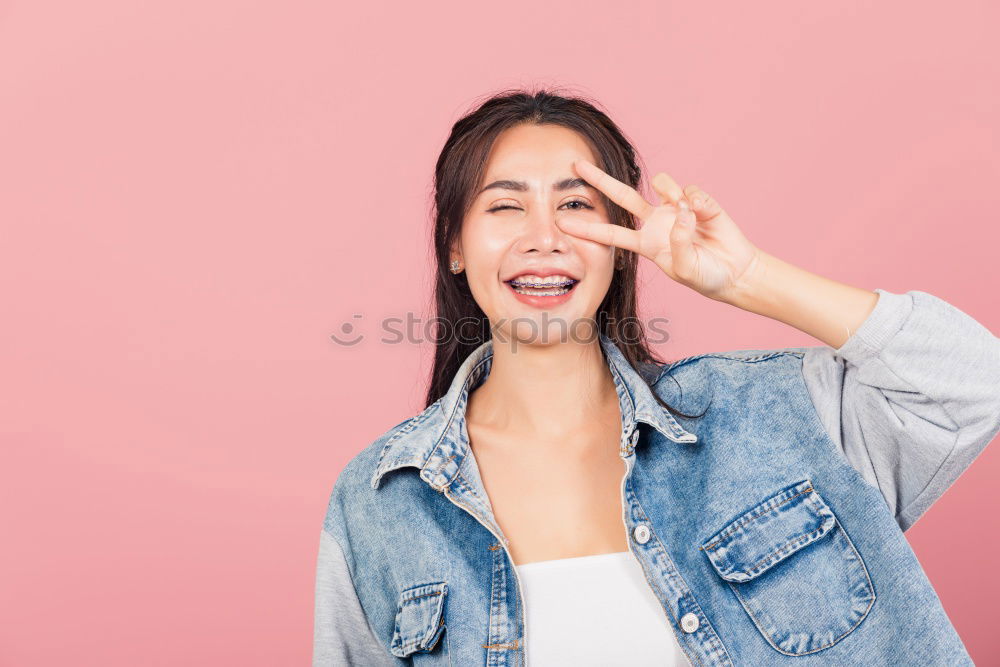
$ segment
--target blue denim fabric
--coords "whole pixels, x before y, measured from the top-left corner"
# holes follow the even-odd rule
[[[831,348],[747,350],[699,355],[665,365],[633,369],[610,338],[599,340],[613,376],[623,417],[621,435],[623,530],[692,665],[957,665],[973,663],[902,532],[919,514],[903,515],[912,498],[898,498],[903,483],[880,486],[858,468],[869,469],[878,452],[853,466],[839,432],[832,436],[812,400],[803,375],[803,359]],[[465,411],[469,394],[490,372],[493,344],[487,341],[465,360],[446,395],[423,411],[393,427],[351,460],[337,479],[323,526],[324,558],[343,565],[343,583],[318,584],[344,608],[318,616],[315,664],[328,664],[525,665],[522,589],[469,445]],[[973,345],[983,371],[968,402],[982,415],[964,467],[997,432],[998,340],[968,317],[970,335],[959,342]],[[925,293],[896,295],[879,290],[881,300],[907,308],[894,323],[883,310],[848,345],[884,345],[890,336],[874,328],[881,317],[894,335],[919,302],[961,319],[967,316]],[[912,489],[922,511],[932,502],[924,489],[935,479],[941,493],[962,470],[948,456],[961,424],[939,424],[941,455]],[[675,418],[654,401],[653,391],[684,413],[706,413],[698,419]],[[337,647],[321,646],[319,636],[340,621]],[[694,631],[681,626],[680,619],[691,613],[699,620]],[[582,642],[616,642],[616,637],[579,637]],[[634,539],[638,525],[649,528],[650,539]]]

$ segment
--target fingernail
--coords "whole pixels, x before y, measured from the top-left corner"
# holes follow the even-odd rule
[[[690,206],[686,200],[682,199],[678,202],[679,209],[680,208],[686,211],[686,210],[690,210]]]

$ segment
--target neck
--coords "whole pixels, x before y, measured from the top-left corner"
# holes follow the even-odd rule
[[[545,345],[517,343],[513,348],[510,342],[502,343],[494,339],[492,364],[488,377],[470,396],[467,414],[469,420],[513,436],[523,436],[532,440],[549,439],[558,445],[562,438],[594,425],[596,420],[614,419],[620,422],[620,409],[612,373],[603,357],[600,342],[559,342]]]

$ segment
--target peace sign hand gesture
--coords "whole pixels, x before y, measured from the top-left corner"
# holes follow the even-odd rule
[[[652,205],[634,189],[612,177],[587,160],[577,160],[573,165],[579,176],[608,196],[611,200],[636,216],[643,224],[637,231],[619,225],[562,218],[557,223],[562,230],[577,237],[633,251],[651,260],[672,279],[712,299],[726,302],[728,296],[735,294],[757,267],[761,253],[743,234],[726,212],[707,193],[692,184],[683,189],[666,173],[659,173],[652,180],[653,187],[663,200],[658,206]]]

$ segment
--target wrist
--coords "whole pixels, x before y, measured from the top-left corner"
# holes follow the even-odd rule
[[[813,273],[758,250],[755,259],[723,300],[736,307],[780,321],[808,334],[836,349],[858,328],[878,300],[878,295],[871,291],[847,285]]]
[[[732,286],[719,300],[747,311],[763,314],[770,310],[774,303],[775,286],[780,283],[784,265],[778,258],[756,247],[753,256],[743,273],[735,279]]]

